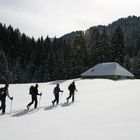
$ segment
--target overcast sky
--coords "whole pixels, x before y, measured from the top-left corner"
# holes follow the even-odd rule
[[[55,36],[59,37],[67,33],[78,30],[85,30],[92,26],[99,25],[99,24],[106,25],[122,17],[126,17],[130,15],[133,15],[140,16],[140,0],[0,0],[0,22],[2,23],[6,23],[7,26],[11,24],[14,28],[18,28],[21,32],[26,34],[31,37],[33,36],[37,38],[43,35],[45,38],[48,34],[51,38]]]

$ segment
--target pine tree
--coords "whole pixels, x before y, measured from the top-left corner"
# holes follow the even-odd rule
[[[19,83],[23,82],[22,79],[23,78],[24,80],[24,77],[22,77],[22,70],[21,63],[19,62],[21,62],[20,58],[17,58],[15,65],[13,69],[13,78],[15,83]]]
[[[124,64],[124,34],[121,28],[120,29],[120,25],[115,31],[113,35],[111,40],[112,54],[112,61],[115,61],[122,65]]]
[[[99,63],[103,62],[103,48],[101,40],[101,36],[97,28],[95,28],[93,32],[91,38],[92,36],[93,43],[90,50],[90,62],[91,66],[95,65]]]
[[[82,72],[86,69],[87,65],[87,60],[88,58],[87,51],[84,38],[83,39],[83,34],[81,31],[81,34],[77,36],[76,37],[74,41],[74,42],[71,52],[72,57],[71,64],[71,76],[74,77],[79,77]]]
[[[140,78],[140,50],[139,53],[138,52],[136,59],[135,57],[135,61],[133,65],[133,69],[132,72],[136,78]]]
[[[110,62],[111,60],[111,56],[112,58],[111,53],[111,46],[110,41],[105,28],[104,28],[102,33],[101,36],[101,41],[102,47],[101,45],[102,51],[102,62]]]
[[[4,83],[2,84],[7,83],[9,82],[9,72],[7,60],[4,52],[1,43],[0,46],[0,83]]]

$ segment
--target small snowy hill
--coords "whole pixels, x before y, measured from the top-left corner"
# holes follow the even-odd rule
[[[16,84],[10,85],[9,89],[10,95],[14,97],[12,113],[10,113],[10,106],[11,102],[7,97],[7,106],[5,115],[0,115],[0,140],[140,140],[140,89],[140,80],[125,80],[117,81],[98,79],[92,80],[94,79],[88,80],[76,79],[76,84],[78,91],[76,94],[76,102],[68,105],[63,103],[66,101],[66,97],[69,95],[67,87],[73,80],[61,81],[57,81],[47,83],[43,83],[39,84],[39,91],[43,93],[40,104],[39,108],[28,112],[24,110],[26,106],[30,101],[29,88],[31,84]],[[54,98],[52,91],[55,86],[57,82],[60,82],[60,87],[64,92],[60,99],[60,104],[52,109],[51,102]]]

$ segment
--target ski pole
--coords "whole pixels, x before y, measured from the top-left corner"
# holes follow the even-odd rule
[[[41,98],[42,94],[42,92],[39,94],[41,94],[39,100],[38,107],[40,107]]]
[[[12,99],[11,102],[10,113],[12,113],[12,109],[13,101]]]
[[[62,91],[60,97],[61,100],[62,95]]]

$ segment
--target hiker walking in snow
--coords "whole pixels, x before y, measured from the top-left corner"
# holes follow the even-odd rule
[[[53,91],[55,98],[52,102],[53,106],[56,101],[57,105],[59,102],[59,92],[63,92],[63,90],[60,90],[59,85],[60,84],[57,84]]]
[[[68,103],[69,101],[69,100],[72,96],[72,102],[74,102],[74,98],[75,92],[76,90],[78,92],[75,85],[75,84],[74,80],[69,86],[68,88],[69,92],[69,95],[66,99]]]
[[[6,104],[6,97],[7,95],[9,99],[13,100],[13,97],[10,97],[8,90],[9,84],[5,84],[5,87],[1,88],[0,89],[0,97],[1,105],[0,110],[2,110],[2,114],[5,114]]]
[[[38,91],[38,84],[34,85],[36,86],[31,86],[29,92],[29,93],[31,96],[32,101],[27,105],[27,109],[29,110],[29,108],[35,101],[34,108],[37,108],[38,100],[37,99],[37,95],[40,95],[41,97],[42,93],[39,94]]]

